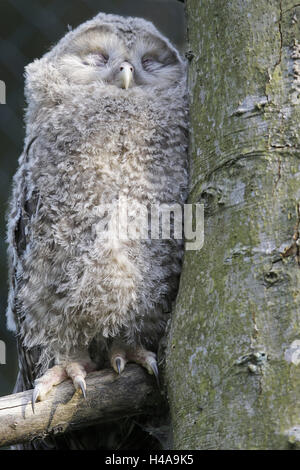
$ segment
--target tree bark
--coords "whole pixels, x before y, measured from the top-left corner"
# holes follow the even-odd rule
[[[44,401],[36,403],[34,414],[31,406],[32,394],[31,390],[0,398],[0,447],[20,443],[30,442],[34,439],[39,439],[81,429],[97,424],[101,424],[127,417],[148,413],[152,415],[158,414],[165,409],[165,404],[154,379],[144,370],[140,366],[132,365],[127,365],[121,376],[110,370],[105,370],[88,374],[86,379],[87,387],[87,400],[83,398],[81,392],[74,392],[74,387],[71,381],[64,382],[53,389]]]
[[[191,168],[190,202],[205,204],[205,242],[201,251],[186,251],[179,293],[168,341],[166,370],[175,449],[286,449],[300,447],[300,317],[300,271],[299,267],[300,193],[299,127],[300,119],[300,48],[299,43],[300,5],[288,0],[229,0],[222,2],[215,0],[187,0],[190,71],[189,71],[191,138],[190,154]]]

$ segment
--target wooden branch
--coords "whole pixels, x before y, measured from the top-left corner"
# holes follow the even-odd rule
[[[46,400],[36,403],[34,414],[31,407],[32,390],[27,391],[7,396],[0,397],[0,447],[30,441],[35,438],[43,438],[49,435],[55,435],[89,426],[122,418],[142,414],[153,414],[158,412],[165,406],[163,398],[153,377],[148,374],[142,367],[129,364],[119,377],[113,370],[104,370],[88,374],[86,379],[87,389],[87,399],[85,400],[79,390],[74,393],[74,386],[69,380],[55,387],[49,394]]]

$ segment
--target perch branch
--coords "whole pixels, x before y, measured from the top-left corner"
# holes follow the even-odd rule
[[[86,379],[87,389],[87,399],[85,400],[79,391],[74,392],[74,388],[69,380],[55,387],[49,394],[46,400],[36,403],[34,414],[31,406],[32,390],[27,391],[7,396],[0,397],[0,446],[4,446],[31,441],[36,438],[43,438],[50,435],[55,435],[70,431],[77,430],[89,426],[126,417],[158,412],[164,405],[164,401],[153,377],[140,367],[135,365],[128,365],[123,373],[119,376],[111,370],[104,370],[88,374]]]

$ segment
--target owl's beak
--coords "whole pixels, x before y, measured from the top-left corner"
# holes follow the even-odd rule
[[[128,62],[123,62],[120,66],[120,76],[123,89],[124,88],[127,90],[129,87],[132,81],[133,77],[133,66]]]

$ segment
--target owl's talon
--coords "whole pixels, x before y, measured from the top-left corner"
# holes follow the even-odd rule
[[[42,376],[35,380],[32,398],[32,405],[33,413],[35,410],[35,402],[44,400],[46,396],[52,389],[54,387],[69,378],[71,379],[76,390],[80,389],[85,399],[86,399],[86,386],[85,377],[87,372],[91,372],[96,369],[96,366],[86,355],[74,361],[68,361],[61,364],[58,364],[47,370]]]
[[[150,371],[147,367],[149,373],[154,374],[155,377],[158,384],[159,386],[159,375],[158,368],[156,360],[152,360],[148,362],[148,363],[150,367]]]
[[[112,365],[114,370],[120,375],[123,371],[125,367],[127,361],[121,356],[115,356],[112,361]]]
[[[133,362],[139,364],[147,369],[148,373],[155,376],[158,386],[160,386],[159,381],[159,374],[156,357],[156,354],[143,348],[142,346],[130,346],[123,343],[118,340],[114,342],[110,352],[110,361],[113,368],[120,375],[123,371],[127,362]]]
[[[87,397],[86,392],[86,383],[83,377],[81,376],[76,376],[73,381],[74,386],[76,390],[81,389],[83,396],[86,400]]]
[[[38,385],[34,388],[32,396],[32,403],[31,401],[33,413],[35,413],[35,403],[39,400],[40,396],[40,389]]]
[[[121,360],[122,359],[119,358],[115,359],[115,361],[118,371],[119,375],[121,372]]]

